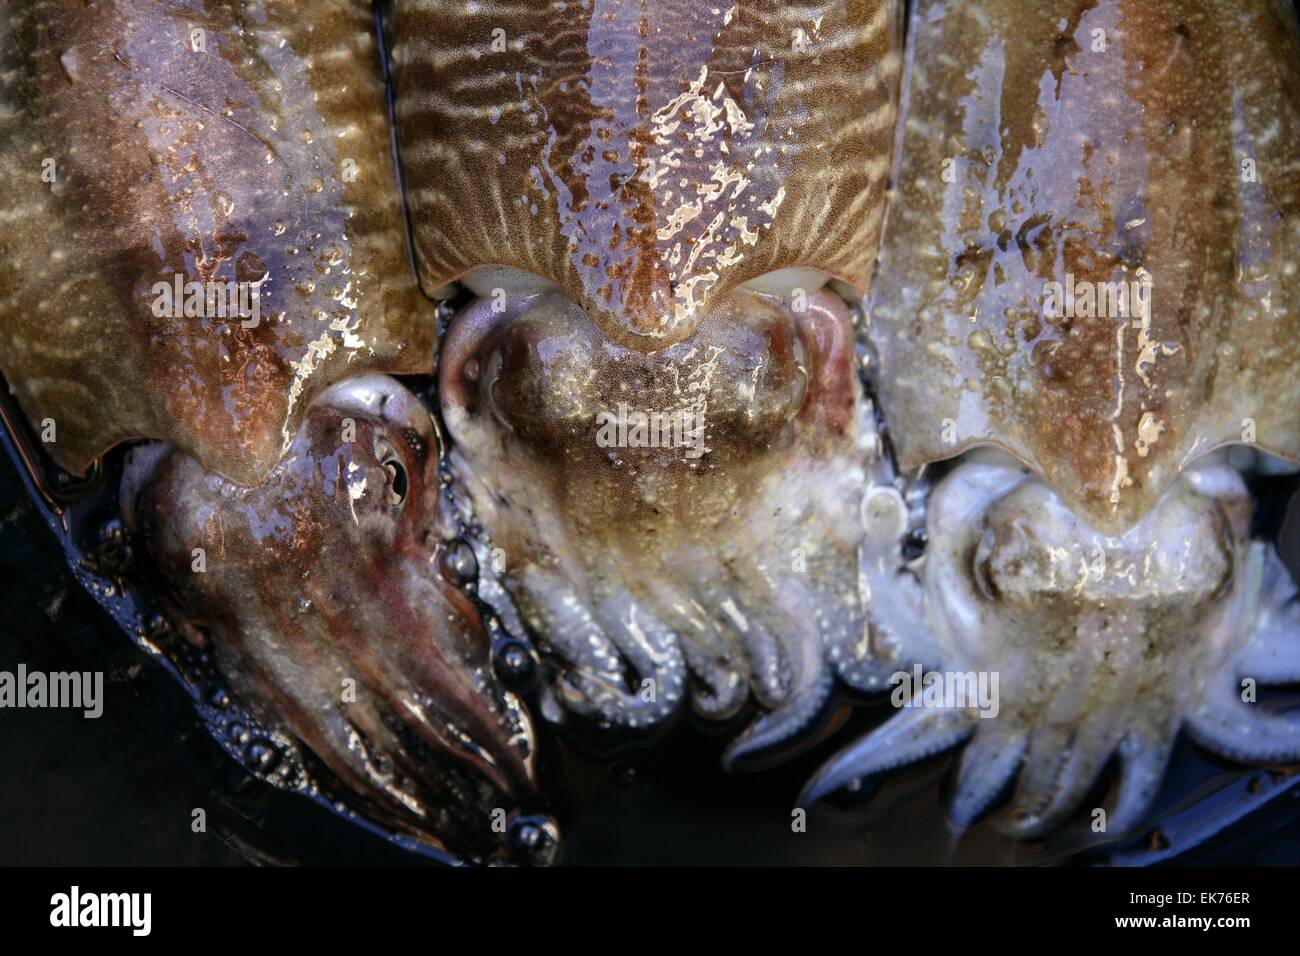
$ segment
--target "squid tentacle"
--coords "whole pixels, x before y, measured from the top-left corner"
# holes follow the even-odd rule
[[[1235,760],[1267,763],[1300,760],[1300,711],[1278,713],[1264,710],[1262,705],[1245,703],[1231,690],[1222,690],[1208,697],[1188,718],[1187,725],[1190,734],[1199,744],[1220,755]]]
[[[1296,584],[1274,549],[1270,547],[1265,562],[1256,627],[1241,657],[1241,676],[1254,678],[1264,684],[1285,684],[1300,681],[1300,597]]]
[[[1026,773],[1022,776],[1013,799],[1013,811],[998,827],[1009,835],[1019,837],[1038,836],[1058,826],[1076,807],[1096,781],[1113,748],[1104,742],[1089,738],[1084,732],[1062,733],[1040,729],[1032,735]]]
[[[819,769],[804,787],[799,797],[800,806],[812,803],[854,781],[912,763],[947,750],[963,741],[972,733],[979,718],[973,713],[964,709],[944,709],[908,708],[895,716],[873,732],[834,756]]]
[[[760,716],[726,749],[723,759],[724,768],[731,769],[742,759],[776,746],[805,730],[824,706],[830,695],[833,681],[831,671],[821,663],[820,657],[815,657],[813,668],[789,697],[776,709]]]
[[[1121,763],[1119,788],[1108,820],[1108,829],[1117,833],[1125,833],[1137,826],[1150,807],[1160,789],[1175,737],[1174,733],[1164,733],[1154,736],[1131,731],[1121,742],[1118,751]]]
[[[598,717],[629,726],[647,725],[663,718],[676,705],[676,697],[669,692],[675,686],[680,693],[680,680],[663,679],[665,693],[659,693],[659,683],[664,673],[681,675],[680,658],[668,652],[663,663],[655,664],[655,653],[637,646],[625,635],[622,646],[575,593],[533,565],[522,569],[520,594],[526,595],[525,615],[535,624],[543,623],[542,633],[564,654],[567,665],[559,680],[559,691],[568,705],[581,714]],[[655,693],[647,696],[639,688],[628,690],[627,663],[646,676],[657,675]],[[629,648],[632,652],[632,661],[624,655]]]
[[[1009,732],[977,733],[963,752],[955,793],[952,799],[948,815],[952,826],[959,831],[966,829],[984,813],[1019,769],[1028,745],[1028,731]]]

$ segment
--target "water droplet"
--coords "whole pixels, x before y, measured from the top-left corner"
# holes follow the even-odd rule
[[[445,579],[456,586],[462,587],[477,581],[478,571],[477,560],[471,547],[464,540],[456,539],[447,543],[442,552],[440,563],[440,571]]]

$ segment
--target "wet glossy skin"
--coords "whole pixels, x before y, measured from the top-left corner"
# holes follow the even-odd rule
[[[1300,614],[1295,585],[1270,543],[1250,539],[1250,500],[1242,477],[1218,444],[1247,442],[1295,457],[1300,449],[1300,290],[1294,261],[1299,248],[1300,36],[1289,4],[1115,0],[1026,5],[998,0],[953,4],[922,1],[913,10],[897,183],[870,305],[877,386],[901,467],[912,469],[981,444],[930,490],[921,478],[905,502],[892,473],[875,474],[865,508],[883,529],[924,522],[929,543],[923,558],[905,554],[901,531],[871,535],[863,552],[873,644],[903,671],[916,662],[946,679],[999,678],[998,700],[988,713],[959,700],[905,709],[829,761],[809,784],[805,800],[967,741],[949,811],[957,829],[973,823],[1016,781],[1001,827],[1014,836],[1038,836],[1075,818],[1112,754],[1119,755],[1119,784],[1088,822],[1111,837],[1139,824],[1160,787],[1168,755],[1181,729],[1221,757],[1263,762],[1300,759],[1300,718],[1259,703],[1257,685],[1300,679]],[[1149,306],[1133,311],[1043,313],[1050,281],[1081,288],[1149,278]],[[903,690],[901,703],[925,701],[924,693]],[[1255,178],[1243,177],[1242,158],[1252,159]]]
[[[796,6],[769,0],[704,4],[688,0],[540,4],[534,0],[475,5],[402,0],[395,5],[393,34],[402,152],[422,281],[428,292],[480,265],[513,265],[561,286],[612,341],[650,351],[685,339],[731,288],[780,268],[809,265],[864,289],[880,224],[896,86],[894,3],[865,0]]]
[[[731,751],[732,757],[784,739],[810,719],[829,693],[833,662],[847,671],[863,665],[861,608],[855,575],[861,489],[876,437],[857,381],[851,316],[837,295],[823,289],[795,311],[790,300],[743,291],[734,293],[685,341],[652,355],[616,346],[559,291],[539,295],[497,315],[482,301],[458,316],[446,338],[441,385],[443,412],[455,446],[453,461],[503,562],[503,581],[528,628],[557,649],[564,660],[557,688],[564,702],[578,710],[637,727],[675,713],[688,695],[697,711],[716,719],[732,715],[752,694],[774,712],[758,721]],[[690,412],[688,432],[619,436],[601,426],[621,414]]]
[[[458,502],[478,538],[479,590],[514,633],[531,633],[549,654],[543,709],[645,728],[692,707],[721,719],[756,699],[761,715],[728,750],[728,760],[758,756],[810,727],[835,678],[869,691],[912,663],[1006,673],[1004,710],[991,722],[962,711],[904,711],[836,759],[811,783],[811,796],[970,738],[953,813],[967,824],[1019,773],[1012,832],[1032,835],[1067,818],[1113,750],[1125,762],[1115,825],[1141,818],[1179,726],[1234,759],[1300,756],[1297,724],[1243,708],[1236,680],[1300,677],[1295,585],[1248,529],[1240,477],[1202,455],[1232,440],[1300,456],[1296,257],[1300,182],[1296,27],[1280,3],[1153,0],[918,3],[895,198],[866,330],[840,293],[865,291],[882,219],[899,64],[893,2],[633,2],[456,4],[395,0],[391,21],[405,198],[391,164],[382,75],[368,5],[108,4],[5,2],[0,178],[0,364],[34,426],[52,416],[60,432],[48,453],[74,471],[126,438],[171,443],[131,457],[123,508],[165,575],[177,615],[268,725],[312,750],[388,826],[476,854],[499,844],[488,812],[532,791],[528,721],[491,675],[483,623],[463,592],[473,561],[441,562],[454,517],[439,510],[431,421],[402,385],[344,376],[433,370],[436,331],[406,261],[404,197],[424,291],[437,298],[453,279],[474,294],[453,322],[436,367]],[[260,323],[155,315],[150,290],[173,275],[264,280]],[[1151,308],[1117,316],[1044,316],[1047,282],[1114,282],[1151,277]],[[691,412],[683,444],[602,439],[603,419]],[[998,445],[1028,462],[963,461],[932,494],[913,469],[980,444]],[[855,346],[871,341],[869,367],[904,474],[893,472],[862,385]],[[924,525],[931,547],[919,560],[903,541]],[[1074,566],[1103,554],[1100,578]]]
[[[229,478],[256,483],[283,454],[311,397],[341,377],[368,371],[413,372],[431,368],[434,337],[429,306],[418,294],[409,268],[387,123],[382,71],[368,3],[333,0],[314,4],[309,18],[294,4],[16,1],[0,4],[3,29],[0,141],[0,208],[7,218],[0,239],[0,366],[32,422],[54,419],[58,441],[46,446],[59,464],[75,472],[121,440],[143,437],[171,440]],[[259,325],[250,329],[230,318],[155,316],[153,286],[178,274],[187,279],[261,280]],[[42,181],[45,158],[52,160],[55,182]]]
[[[493,7],[395,3],[391,22],[411,225],[426,292],[459,277],[517,319],[539,288],[564,291],[573,339],[543,359],[536,347],[553,329],[509,328],[499,418],[467,402],[483,432],[466,432],[458,465],[489,530],[511,555],[511,573],[533,566],[543,586],[506,576],[535,633],[568,655],[559,695],[577,709],[604,714],[638,698],[620,683],[652,674],[662,685],[650,719],[665,717],[687,695],[716,716],[736,711],[751,692],[779,715],[751,729],[750,747],[779,741],[804,725],[828,692],[831,669],[863,666],[854,564],[856,490],[874,435],[857,380],[849,310],[822,286],[827,274],[863,290],[881,218],[898,69],[895,4],[863,0],[797,9],[761,0],[712,9],[670,1],[648,11],[621,4]],[[404,259],[402,201],[391,162],[382,76],[367,3],[340,1],[312,5],[100,3],[8,3],[0,155],[15,172],[0,184],[4,215],[0,365],[34,426],[51,417],[59,433],[48,454],[73,471],[125,439],[160,438],[179,449],[144,500],[139,531],[171,580],[181,617],[216,647],[225,667],[270,723],[293,734],[370,803],[450,845],[479,833],[465,768],[513,797],[520,779],[483,707],[492,708],[482,633],[432,570],[415,529],[388,530],[392,554],[365,550],[339,489],[294,469],[339,460],[324,420],[302,421],[311,399],[346,375],[432,370],[436,328]],[[634,400],[659,400],[669,376],[703,401],[707,445],[686,465],[629,452],[611,473],[612,460],[561,435],[566,401],[589,413],[630,387]],[[260,282],[260,322],[155,314],[154,285],[175,277]],[[373,700],[342,716],[327,705],[334,684],[348,671],[388,709],[426,707],[433,725],[407,714],[454,758],[425,764],[385,727]],[[536,600],[593,594],[605,604],[602,636],[584,635]],[[217,531],[236,560],[193,581],[187,554]],[[494,518],[507,497],[550,504],[556,528]],[[658,623],[613,617],[659,575]],[[360,568],[319,564],[326,541],[336,555],[361,546]],[[501,427],[523,444],[518,461],[500,462]],[[464,726],[466,747],[438,736],[443,718]],[[531,269],[533,286],[504,279],[497,265]],[[331,617],[293,615],[300,598]],[[227,496],[208,486],[219,476],[238,481]],[[496,26],[505,28],[506,50],[488,51]],[[43,157],[53,159],[53,182],[41,181]],[[595,388],[587,360],[609,375]],[[465,373],[448,352],[443,373]]]
[[[557,652],[556,694],[576,711],[637,728],[666,720],[689,698],[699,712],[719,718],[731,715],[751,696],[769,710],[729,751],[730,760],[782,741],[808,723],[828,696],[835,667],[866,680],[856,568],[857,504],[875,433],[857,378],[852,314],[825,284],[828,276],[864,289],[881,218],[897,73],[895,4],[868,2],[829,3],[810,10],[766,1],[707,6],[669,1],[650,8],[629,3],[556,4],[541,18],[534,3],[463,8],[416,2],[397,3],[393,20],[399,124],[415,246],[426,291],[458,278],[479,297],[456,318],[440,360],[441,397],[458,471],[501,564],[503,612]],[[636,439],[601,441],[602,417],[696,413],[697,441],[687,447],[639,447]]]
[[[43,450],[74,473],[125,439],[160,439],[181,450],[166,465],[140,532],[174,587],[179,619],[213,648],[229,680],[269,727],[310,750],[386,825],[457,852],[488,853],[504,838],[490,829],[490,808],[510,810],[531,787],[520,744],[526,720],[494,684],[486,663],[490,645],[475,607],[431,565],[443,529],[429,484],[435,466],[428,418],[411,423],[424,443],[424,457],[408,466],[416,499],[402,513],[385,511],[371,447],[351,454],[337,446],[337,414],[302,425],[311,400],[340,379],[374,371],[429,372],[434,366],[435,308],[420,294],[409,262],[373,8],[360,0],[300,3],[20,1],[0,3],[0,160],[0,367],[38,435],[48,419],[56,431]],[[259,282],[258,315],[157,314],[155,284],[175,278]],[[328,470],[354,462],[364,470],[368,490],[356,501],[346,494],[358,478]],[[373,421],[359,431],[403,449],[402,432]],[[206,575],[192,573],[189,549],[202,546],[210,557]],[[340,706],[341,680],[357,682],[357,703]],[[222,477],[240,483],[219,494]]]
[[[1300,618],[1295,585],[1269,544],[1249,540],[1250,501],[1242,478],[1224,462],[1202,462],[1183,474],[1145,519],[1120,537],[1087,525],[1040,479],[1005,455],[979,455],[954,470],[928,497],[926,518],[930,541],[924,561],[905,573],[884,548],[864,565],[876,597],[868,613],[881,645],[899,648],[898,670],[920,661],[926,671],[998,677],[993,707],[955,706],[904,709],[879,729],[831,760],[810,783],[807,800],[857,779],[947,749],[969,738],[948,813],[957,829],[966,827],[988,810],[1011,779],[1017,785],[997,824],[1012,836],[1039,836],[1073,818],[1113,753],[1119,755],[1119,783],[1106,803],[1105,834],[1124,833],[1139,823],[1159,789],[1175,737],[1184,727],[1205,747],[1231,760],[1284,761],[1300,755],[1300,721],[1243,698],[1243,680],[1281,684],[1300,677]]]
[[[326,392],[313,404],[287,455],[257,487],[237,487],[183,454],[152,444],[132,453],[123,490],[124,509],[170,583],[170,600],[190,639],[212,650],[240,697],[268,727],[300,739],[341,779],[373,804],[373,812],[403,831],[446,842],[461,851],[490,852],[502,838],[491,829],[493,808],[510,808],[532,792],[533,728],[519,701],[499,685],[491,670],[483,621],[446,559],[450,522],[439,501],[436,440],[427,411],[392,378],[357,378]],[[203,571],[195,571],[195,548],[203,549]]]
[[[1300,169],[1300,39],[1290,5],[1266,0],[1190,3],[1171,0],[1064,0],[1027,7],[1012,0],[963,4],[922,1],[918,7],[895,198],[871,304],[874,340],[882,361],[881,399],[905,468],[955,455],[975,443],[995,442],[1032,465],[1074,509],[1100,528],[1120,532],[1143,516],[1186,464],[1220,444],[1251,441],[1279,455],[1300,459],[1300,274]],[[1151,284],[1149,315],[1044,316],[1045,284],[1135,282],[1147,276]]]

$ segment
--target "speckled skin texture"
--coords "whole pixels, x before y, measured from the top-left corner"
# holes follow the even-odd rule
[[[1118,753],[1121,771],[1100,832],[1120,835],[1140,823],[1158,789],[1177,734],[1185,728],[1209,750],[1236,761],[1281,761],[1300,756],[1300,722],[1244,698],[1242,679],[1258,684],[1287,683],[1300,677],[1300,617],[1294,584],[1270,545],[1249,540],[1250,500],[1240,475],[1224,461],[1206,460],[1184,472],[1145,519],[1121,536],[1108,535],[1082,521],[1050,487],[1022,464],[996,453],[978,454],[954,470],[929,495],[926,518],[930,541],[924,561],[907,563],[884,541],[863,566],[876,599],[867,612],[879,645],[892,648],[898,669],[906,671],[919,661],[926,673],[998,677],[993,701],[910,707],[829,761],[809,783],[809,800],[859,779],[952,747],[969,738],[949,808],[950,819],[959,831],[991,809],[1010,779],[1016,790],[996,821],[1005,832],[1018,837],[1038,836],[1072,819],[1112,755]]]
[[[475,512],[504,556],[504,582],[527,627],[563,655],[559,694],[575,709],[636,728],[660,722],[679,711],[688,696],[697,711],[716,720],[733,715],[752,693],[771,712],[758,719],[729,751],[729,760],[780,742],[804,727],[827,699],[834,670],[867,680],[856,566],[861,490],[877,439],[855,372],[854,332],[849,311],[834,293],[821,289],[796,312],[790,299],[743,291],[734,293],[685,341],[652,355],[614,345],[558,291],[520,299],[517,307],[495,315],[485,299],[456,318],[444,344],[441,384],[443,412],[455,447],[453,464],[472,497]],[[683,445],[602,444],[600,424],[621,407],[644,414],[689,412],[700,429]]]
[[[908,472],[968,452],[931,490],[920,477],[923,508],[898,494],[899,477],[876,474],[864,508],[885,529],[923,523],[929,537],[924,556],[906,555],[900,532],[871,535],[862,554],[873,646],[905,672],[923,667],[925,687],[898,685],[898,714],[827,762],[808,784],[806,800],[966,742],[948,813],[959,831],[992,809],[1011,780],[1016,785],[997,825],[1013,837],[1037,837],[1070,821],[1108,839],[1140,824],[1160,786],[1179,730],[1229,760],[1269,762],[1300,759],[1300,718],[1262,704],[1257,687],[1300,679],[1300,613],[1295,584],[1269,543],[1250,539],[1251,503],[1236,461],[1260,467],[1254,450],[1230,459],[1219,444],[1250,443],[1295,458],[1300,450],[1300,289],[1294,260],[1300,245],[1300,38],[1290,6],[1271,2],[1222,3],[1121,0],[1024,4],[991,0],[958,4],[920,0],[911,22],[897,181],[870,306],[876,384],[900,466]],[[1083,309],[1083,288],[1136,280],[1149,283],[1149,305],[1128,313]],[[1084,820],[1081,805],[1112,755],[1118,755],[1118,785]],[[1044,311],[1052,281],[1079,295],[1070,315]],[[991,698],[977,703],[944,693],[997,678]]]
[[[447,351],[444,382],[463,446],[456,462],[494,544],[512,555],[504,580],[536,637],[562,650],[556,695],[573,708],[641,726],[668,718],[689,695],[710,716],[733,715],[752,695],[775,715],[756,721],[745,740],[751,750],[782,741],[810,721],[829,693],[833,669],[864,666],[855,565],[857,491],[875,436],[855,372],[853,312],[823,285],[828,275],[865,290],[882,213],[899,63],[896,3],[862,0],[794,10],[762,0],[712,10],[673,1],[651,18],[631,5],[493,8],[507,32],[502,64],[479,62],[481,9],[395,3],[391,22],[401,139],[416,256],[426,292],[488,265],[530,267],[552,300],[548,319],[534,313],[535,293],[503,279],[507,324]],[[405,257],[402,197],[391,161],[382,68],[368,3],[214,3],[13,3],[0,9],[14,42],[6,46],[0,154],[15,171],[0,187],[5,216],[0,365],[33,425],[54,419],[50,456],[75,472],[123,440],[160,439],[176,450],[159,471],[134,468],[136,527],[171,582],[176,611],[272,725],[298,739],[386,817],[434,838],[465,844],[484,822],[468,779],[515,798],[522,778],[483,709],[496,710],[475,610],[444,587],[419,543],[384,556],[348,508],[325,410],[303,420],[314,398],[345,375],[433,370],[436,322]],[[704,414],[702,442],[688,461],[566,445],[603,403],[686,397]],[[155,285],[173,279],[259,282],[261,321],[156,314]],[[427,766],[383,721],[373,698],[340,714],[333,685],[350,672],[420,734],[455,721],[468,745]],[[471,352],[487,363],[498,339],[514,343],[498,416],[453,388]],[[599,602],[600,658],[557,607],[578,597]],[[508,498],[552,503],[551,527],[495,506]],[[548,334],[559,357],[543,371],[527,339]],[[644,676],[660,681],[650,708],[632,706]],[[189,567],[194,546],[214,557],[203,577]],[[749,289],[741,284],[795,267],[783,280]],[[361,567],[334,563],[360,546]],[[639,583],[664,578],[653,600]],[[393,541],[430,531],[408,526]]]
[[[696,4],[556,6],[543,18],[532,4],[498,4],[475,8],[409,2],[396,4],[394,23],[399,119],[415,243],[426,290],[460,276],[480,296],[454,319],[440,363],[440,394],[460,477],[503,564],[503,612],[559,653],[558,697],[577,711],[633,728],[663,723],[690,703],[703,715],[725,719],[754,697],[766,710],[730,748],[729,763],[786,741],[819,714],[837,669],[864,681],[878,678],[867,663],[856,569],[860,488],[874,450],[875,430],[857,377],[854,314],[827,284],[828,276],[865,289],[883,206],[898,62],[895,4],[830,3],[802,9],[764,1],[704,8]],[[638,447],[636,438],[602,441],[600,423],[622,409],[633,415],[694,414],[695,445]],[[504,50],[491,49],[493,26],[504,30]]]
[[[533,728],[519,701],[501,687],[491,670],[483,621],[458,579],[447,577],[444,539],[449,523],[438,492],[438,448],[428,412],[398,382],[371,375],[350,380],[323,393],[310,408],[286,456],[257,487],[236,486],[184,454],[151,444],[133,452],[123,490],[124,511],[142,534],[171,587],[170,599],[191,640],[211,651],[265,726],[302,741],[330,770],[369,802],[374,816],[427,841],[446,841],[460,852],[491,852],[503,838],[491,829],[493,807],[512,807],[532,792]],[[203,549],[203,568],[197,571],[195,549]]]
[[[416,245],[425,289],[432,290],[476,266],[495,264],[525,269],[558,285],[619,345],[652,350],[683,341],[734,286],[777,269],[805,264],[865,289],[882,215],[898,74],[895,2],[864,0],[793,5],[772,0],[708,3],[685,0],[584,4],[515,0],[471,5],[402,0],[395,5],[393,34],[399,121]]]
[[[0,4],[5,43],[0,51],[0,212],[0,367],[32,421],[55,420],[57,439],[46,448],[59,464],[78,473],[96,456],[125,439],[169,439],[224,475],[246,483],[259,481],[284,453],[311,398],[339,378],[368,371],[413,372],[431,368],[434,337],[431,307],[418,293],[410,269],[389,136],[382,71],[368,3],[333,0],[313,4],[310,18],[294,3],[14,1]],[[154,283],[187,280],[262,280],[258,326],[227,318],[155,316]],[[53,163],[54,182],[43,181],[46,157]]]
[[[1300,266],[1300,37],[1290,5],[1274,0],[1207,2],[1132,0],[949,3],[921,0],[915,9],[904,123],[900,126],[897,183],[870,308],[881,365],[880,396],[904,468],[954,456],[974,444],[994,442],[1029,463],[1078,512],[1099,528],[1119,532],[1141,519],[1186,464],[1222,444],[1249,441],[1292,460],[1300,459]],[[1046,317],[1046,283],[1138,283],[1150,281],[1149,315],[1111,308],[1102,316]]]
[[[0,365],[35,430],[54,420],[48,455],[73,472],[128,439],[156,439],[129,452],[121,510],[166,580],[166,600],[184,636],[214,657],[242,702],[288,747],[308,749],[385,828],[480,859],[501,847],[493,815],[535,796],[533,720],[493,668],[491,633],[531,638],[542,653],[536,716],[578,728],[661,729],[687,709],[723,722],[753,704],[756,717],[726,748],[726,766],[755,766],[807,743],[839,681],[856,691],[887,691],[892,672],[917,665],[1002,678],[996,715],[961,706],[905,708],[832,760],[809,784],[806,800],[970,739],[951,805],[959,827],[975,821],[1015,777],[1007,831],[1033,837],[1070,820],[1112,753],[1121,758],[1111,831],[1140,822],[1180,728],[1232,760],[1300,758],[1300,723],[1243,701],[1239,682],[1300,678],[1300,619],[1293,580],[1250,530],[1250,501],[1226,443],[1300,459],[1300,30],[1278,0],[917,1],[901,100],[900,4],[892,0],[576,2],[393,0],[383,27],[391,43],[395,128],[370,3],[0,1],[0,161]],[[155,285],[175,277],[259,282],[259,321],[157,313]],[[449,447],[419,399],[434,383]]]

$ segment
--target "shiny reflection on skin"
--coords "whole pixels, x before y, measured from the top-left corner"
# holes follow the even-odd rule
[[[580,712],[630,726],[649,726],[674,714],[687,697],[698,712],[718,719],[734,714],[751,693],[767,710],[729,751],[729,761],[779,743],[807,725],[827,698],[834,670],[867,681],[856,570],[861,489],[876,446],[874,427],[857,378],[851,313],[832,291],[813,289],[783,296],[743,288],[723,301],[691,338],[651,355],[615,345],[558,290],[508,298],[506,310],[494,314],[490,297],[469,304],[449,329],[442,358],[440,397],[453,444],[453,467],[472,495],[475,515],[504,555],[505,586],[526,625],[560,656],[555,689],[563,703]],[[641,446],[634,429],[601,431],[613,417],[687,411],[703,429],[683,442]]]
[[[6,222],[0,271],[0,366],[32,422],[55,418],[59,440],[46,446],[58,463],[74,473],[120,441],[143,437],[169,440],[233,480],[256,484],[284,453],[311,398],[345,374],[430,371],[435,328],[409,267],[371,4],[358,0],[314,4],[309,17],[291,5],[132,0],[106,4],[4,0],[0,5],[7,41],[0,50],[0,160],[9,173],[0,179],[0,210]],[[184,282],[258,283],[257,320],[160,310],[156,283],[171,286],[177,276]]]
[[[930,543],[918,579],[884,562],[873,571],[873,590],[891,589],[892,598],[869,609],[872,627],[901,635],[907,658],[921,662],[928,673],[998,679],[993,703],[930,699],[913,686],[909,707],[826,763],[809,784],[803,798],[810,801],[858,780],[948,749],[968,739],[949,812],[955,827],[965,828],[991,807],[1011,779],[1018,783],[1000,827],[1014,836],[1040,836],[1074,814],[1113,753],[1120,756],[1121,774],[1104,832],[1120,835],[1139,823],[1158,791],[1173,742],[1183,727],[1211,751],[1233,760],[1267,762],[1300,759],[1300,717],[1272,712],[1243,693],[1243,677],[1262,684],[1300,680],[1300,609],[1295,586],[1271,545],[1249,539],[1251,503],[1244,482],[1224,460],[1206,460],[1185,472],[1144,520],[1119,537],[1087,525],[1040,479],[1001,453],[980,449],[936,486],[926,509]]]
[[[413,395],[392,378],[368,375],[332,387],[314,402],[286,457],[259,486],[238,486],[164,444],[133,449],[122,486],[123,511],[134,530],[142,533],[167,582],[168,597],[188,638],[213,655],[242,702],[252,707],[262,723],[303,743],[389,826],[462,852],[493,854],[505,837],[492,829],[492,808],[509,807],[533,794],[533,737],[530,719],[519,700],[500,685],[489,663],[490,642],[478,610],[447,559],[452,523],[439,492],[437,440],[428,413]]]
[[[398,0],[392,22],[399,128],[416,251],[423,285],[431,292],[476,267],[502,264],[544,277],[562,289],[613,342],[651,352],[685,340],[731,291],[748,280],[788,266],[812,266],[864,290],[882,217],[898,72],[894,0],[850,0],[796,5],[760,0],[713,5],[692,0],[658,0],[652,5],[610,2],[550,4],[542,15],[536,0],[512,0],[480,5],[449,4],[435,0]]]
[[[914,11],[906,119],[899,132],[898,190],[871,297],[872,337],[881,358],[880,399],[906,470],[990,442],[1028,462],[1079,514],[1101,529],[1119,533],[1142,517],[1187,464],[1223,443],[1248,441],[1291,460],[1300,459],[1299,333],[1300,175],[1300,30],[1284,4],[1108,0],[1026,5],[1009,0],[954,4],[921,0]],[[1133,303],[1135,289],[1149,301],[1145,309]]]
[[[923,559],[907,557],[902,534],[864,563],[872,597],[867,616],[876,641],[946,678],[1000,674],[1000,706],[986,718],[957,700],[906,709],[829,761],[808,784],[807,800],[954,746],[969,738],[951,807],[952,822],[963,828],[994,804],[1006,783],[1017,780],[1004,828],[1016,836],[1040,836],[1075,813],[1113,752],[1122,766],[1106,832],[1113,834],[1138,824],[1161,784],[1169,749],[1181,727],[1220,756],[1262,762],[1300,757],[1300,720],[1243,699],[1242,679],[1281,684],[1300,678],[1300,614],[1295,585],[1270,544],[1249,537],[1251,503],[1242,477],[1215,446],[1245,441],[1300,459],[1300,284],[1293,261],[1300,246],[1300,98],[1300,30],[1283,4],[1103,0],[1036,4],[997,0],[957,4],[922,0],[914,5],[897,178],[899,186],[869,304],[879,395],[905,472],[968,452],[929,496],[924,512],[929,544]],[[952,161],[935,163],[936,142]],[[1146,288],[1134,309],[1133,282]]]

